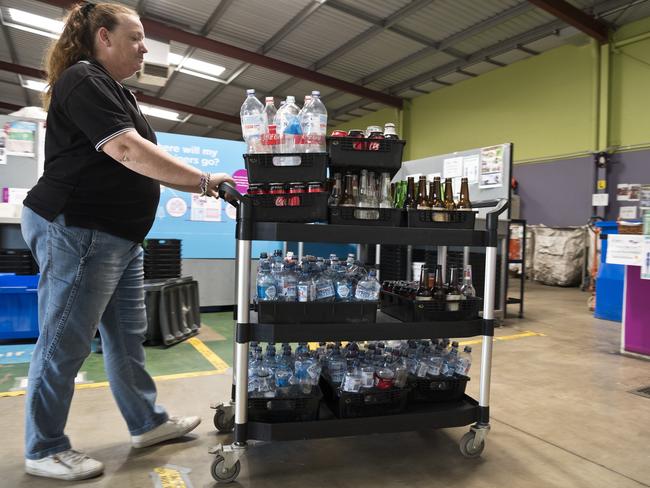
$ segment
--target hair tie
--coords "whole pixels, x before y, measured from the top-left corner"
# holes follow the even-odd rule
[[[95,8],[95,3],[85,2],[81,9],[81,12],[84,17],[88,17],[91,11]]]

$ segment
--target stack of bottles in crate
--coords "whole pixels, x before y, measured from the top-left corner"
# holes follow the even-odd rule
[[[341,342],[329,343],[322,342],[312,351],[307,343],[299,343],[294,352],[290,344],[284,342],[279,351],[274,343],[267,344],[265,348],[254,342],[250,343],[248,387],[249,397],[271,399],[321,396],[320,383],[325,391],[325,399],[332,410],[340,417],[375,415],[397,413],[407,407],[409,402],[454,400],[463,395],[472,362],[471,347],[467,346],[461,351],[457,342],[446,339],[428,340],[419,340],[357,343],[349,342],[344,346]],[[362,395],[357,411],[341,408],[342,404],[355,405],[355,395]],[[387,392],[393,393],[392,401],[384,402],[378,399]]]
[[[266,253],[261,253],[257,273],[257,301],[310,302],[323,302],[378,301],[381,287],[376,277],[375,269],[366,270],[362,264],[356,260],[354,254],[349,254],[346,261],[341,262],[336,254],[330,254],[329,259],[311,256],[304,256],[299,264],[291,251],[283,258],[281,250],[275,250],[271,257]]]

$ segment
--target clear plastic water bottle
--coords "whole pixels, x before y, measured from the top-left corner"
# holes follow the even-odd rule
[[[298,275],[297,296],[299,302],[305,302],[314,301],[315,298],[314,293],[314,287],[312,279],[313,275],[312,268],[312,264],[310,263],[308,258],[304,257],[301,263],[300,271]]]
[[[288,96],[286,100],[286,104],[277,111],[275,119],[275,124],[280,135],[280,153],[294,153],[299,152],[302,135],[302,130],[300,124],[299,114],[300,110],[296,104],[294,96]],[[300,157],[290,157],[274,158],[274,164],[282,166],[296,166],[300,165]]]
[[[360,280],[357,285],[355,293],[355,300],[360,301],[378,301],[381,288],[380,284],[376,278],[376,272],[373,268],[368,274],[367,278]]]
[[[325,272],[319,272],[311,279],[314,285],[315,293],[315,301],[325,301],[327,302],[334,301],[336,294],[333,281],[329,278]]]
[[[257,296],[259,301],[273,301],[277,300],[277,283],[271,273],[271,268],[268,262],[261,263],[256,282],[257,287]]]
[[[266,133],[268,133],[268,126],[274,123],[277,112],[274,101],[274,97],[270,96],[265,98],[265,105],[263,109],[263,121]]]
[[[325,146],[327,127],[327,111],[324,104],[321,100],[319,91],[312,91],[311,101],[303,108],[301,121],[302,131],[305,137],[305,152],[310,153],[316,153],[325,152],[326,148]]]
[[[276,367],[277,363],[276,353],[277,354],[276,348],[274,343],[269,343],[268,342],[262,366],[269,368],[273,373]]]
[[[472,348],[469,346],[465,346],[464,351],[459,356],[456,363],[455,374],[463,376],[469,376],[469,372],[471,367],[472,361],[472,355],[471,357]]]
[[[262,350],[260,346],[255,348],[251,348],[251,354],[249,358],[248,373],[248,392],[253,392],[257,390],[258,384],[258,371],[262,366]]]
[[[352,280],[348,276],[344,268],[337,262],[337,263],[332,266],[335,275],[334,282],[336,297],[336,301],[345,302],[353,300],[353,289]]]
[[[347,370],[347,363],[345,359],[341,354],[340,348],[336,346],[327,361],[327,371],[331,381],[335,384],[341,384]]]
[[[247,144],[247,152],[251,154],[262,152],[262,146],[261,141],[262,135],[267,130],[262,117],[264,107],[260,101],[256,98],[254,89],[246,89],[247,97],[241,107],[240,114],[243,138]]]
[[[444,359],[442,370],[442,375],[447,377],[451,377],[454,375],[457,363],[458,355],[458,342],[454,341],[452,344],[452,348]]]
[[[293,360],[291,350],[285,347],[282,354],[278,357],[275,369],[276,385],[279,388],[285,388],[290,386],[293,378]]]
[[[428,376],[436,377],[441,375],[444,361],[443,356],[443,351],[439,344],[437,345],[433,353],[430,357],[428,361],[429,365]]]
[[[279,299],[283,301],[294,302],[298,300],[298,276],[295,270],[295,261],[290,261],[284,265],[284,269],[280,273],[278,283]]]

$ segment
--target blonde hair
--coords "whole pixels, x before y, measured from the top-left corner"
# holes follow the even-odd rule
[[[43,106],[46,111],[49,107],[51,96],[52,88],[64,70],[81,60],[86,59],[93,56],[95,35],[98,29],[103,27],[112,32],[119,22],[118,14],[137,15],[135,11],[123,5],[104,3],[93,4],[84,2],[74,5],[67,14],[63,31],[59,38],[52,42],[46,54],[44,62],[44,69],[47,74],[48,89],[43,95]]]

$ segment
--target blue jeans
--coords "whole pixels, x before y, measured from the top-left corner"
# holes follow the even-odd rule
[[[71,448],[70,442],[64,431],[74,390],[74,380],[83,362],[90,352],[91,342],[99,326],[102,342],[105,367],[114,397],[132,435],[140,435],[167,421],[169,417],[162,407],[156,405],[156,388],[153,380],[146,370],[143,343],[147,325],[143,281],[143,250],[139,244],[96,230],[66,226],[62,214],[51,223],[25,206],[22,219],[22,233],[40,268],[41,276],[38,288],[39,336],[30,365],[26,407],[26,458],[36,460]]]

